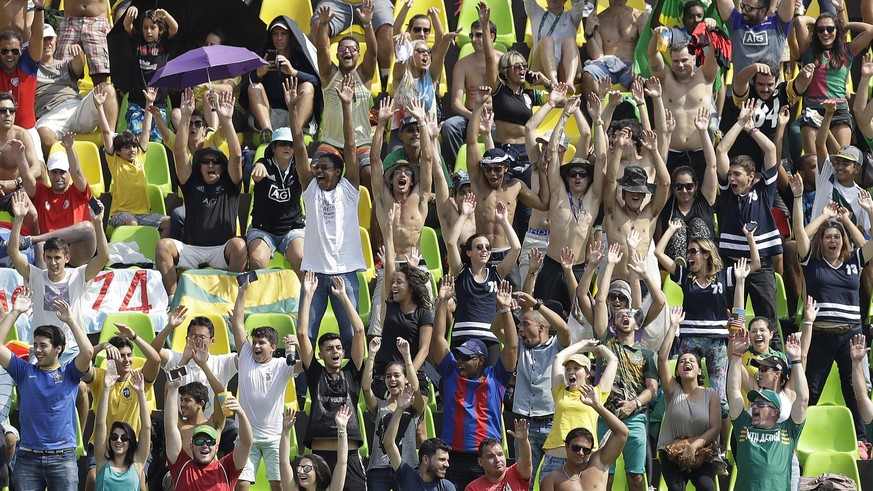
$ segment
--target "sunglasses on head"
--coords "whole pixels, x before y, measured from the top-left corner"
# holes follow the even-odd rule
[[[476,250],[483,251],[491,251],[492,249],[492,245],[488,244],[480,243],[475,246]]]
[[[420,54],[431,54],[432,50],[429,48],[418,48],[414,50]]]
[[[200,159],[200,164],[203,165],[208,165],[212,164],[217,165],[220,163],[220,159],[216,157],[204,157]]]
[[[126,434],[122,434],[112,433],[109,437],[110,442],[111,441],[117,441],[119,440],[123,442],[127,442],[130,441],[130,437]]]
[[[765,8],[762,6],[753,6],[743,3],[740,4],[741,10],[745,13],[750,13],[756,10],[760,10]]]
[[[619,293],[609,293],[607,297],[607,300],[611,302],[612,301],[616,301],[614,300],[618,299],[622,301],[626,301],[627,299],[628,298],[624,295]]]
[[[569,172],[568,173],[568,177],[571,178],[578,178],[576,177],[583,178],[587,178],[589,174],[588,173],[587,171],[571,171]]]
[[[192,441],[193,445],[198,446],[211,446],[215,445],[216,441],[215,439],[209,438],[194,438]]]
[[[16,48],[9,49],[7,48],[2,48],[4,49],[0,49],[0,55],[6,55],[11,53],[12,54],[18,57],[21,53],[20,49]]]
[[[836,28],[836,26],[816,26],[816,29],[815,27],[817,33],[821,34],[826,32],[830,34],[835,32]]]
[[[676,191],[680,191],[684,190],[687,191],[691,191],[695,188],[695,184],[693,183],[676,183],[678,184],[674,184],[674,188]]]
[[[204,121],[200,120],[193,120],[189,122],[189,127],[193,127],[200,128],[204,126],[206,126],[205,125]]]
[[[12,107],[3,107],[5,108],[0,108],[0,114],[12,114],[16,112],[16,108]]]
[[[354,53],[358,51],[358,47],[351,45],[342,45],[337,48],[338,53],[346,53],[344,52]]]
[[[573,453],[579,453],[581,450],[584,455],[588,455],[592,452],[593,448],[591,447],[585,447],[581,445],[575,444],[571,444],[570,448]]]
[[[759,408],[766,408],[777,409],[776,406],[766,401],[762,400],[759,400],[752,403],[752,406]]]
[[[297,470],[305,473],[311,472],[314,468],[314,466],[310,464],[306,464],[306,465],[299,466],[298,465]]]
[[[412,32],[417,34],[421,33],[426,34],[430,34],[431,30],[431,28],[427,27],[416,26],[412,28]]]

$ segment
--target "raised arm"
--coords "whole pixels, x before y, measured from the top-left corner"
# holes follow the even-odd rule
[[[13,139],[7,142],[7,144],[13,152],[17,153],[18,157],[16,163],[22,183],[22,186],[29,198],[34,198],[36,193],[37,185],[37,180],[36,175],[27,157],[25,144],[19,140]],[[40,167],[43,164],[39,163]]]
[[[235,103],[235,99],[232,93],[226,92],[217,95],[213,92],[210,92],[210,101],[212,106],[217,112],[219,120],[219,130],[227,144],[229,154],[227,169],[233,183],[238,184],[242,181],[242,155],[241,146],[236,132],[233,125],[233,118]]]
[[[352,111],[351,107],[354,97],[354,90],[355,82],[354,77],[350,74],[343,76],[342,86],[336,89],[339,98],[342,104],[342,114],[344,143],[343,152],[345,167],[345,177],[352,185],[356,190],[360,185],[360,167],[357,162]]]
[[[459,26],[455,31],[450,31],[444,34],[436,43],[432,51],[432,58],[430,68],[430,75],[434,85],[438,85],[440,82],[445,63],[445,58],[449,48],[454,43],[455,39],[464,28]],[[438,18],[434,28],[439,23]]]
[[[666,305],[666,298],[657,281],[650,276],[646,263],[646,257],[638,253],[634,246],[631,256],[628,262],[628,267],[631,272],[635,273],[648,289],[651,299],[651,303],[642,322],[641,327],[645,327],[652,323],[660,314],[663,309]],[[635,285],[636,282],[632,282],[632,291],[636,290]],[[633,308],[638,308],[636,302],[636,297]],[[642,298],[640,291],[640,307]]]
[[[440,155],[435,155],[433,141],[433,135],[429,130],[433,126],[427,115],[424,105],[419,99],[413,99],[405,112],[415,118],[418,124],[420,133],[420,164],[419,181],[416,186],[417,192],[422,198],[420,201],[421,205],[421,210],[423,214],[427,213],[427,204],[430,200],[433,179],[432,174],[433,167],[441,167],[439,163]]]
[[[173,311],[168,314],[168,321],[166,325],[161,331],[157,333],[150,345],[152,349],[159,353],[161,365],[166,364],[169,360],[169,356],[170,350],[164,348],[167,340],[177,327],[183,323],[187,315],[187,307],[180,303]]]
[[[27,46],[28,54],[33,61],[37,62],[41,59],[43,50],[44,40],[45,10],[44,6],[45,0],[32,0],[35,8],[30,28],[30,38]]]
[[[100,396],[97,401],[94,426],[94,450],[97,469],[101,469],[106,462],[107,438],[107,424],[106,420],[108,415],[109,393],[119,377],[118,373],[113,373],[108,370],[104,373],[103,386]],[[131,372],[131,378],[135,372]]]
[[[742,372],[746,370],[742,363],[743,354],[748,350],[749,344],[749,333],[744,328],[740,328],[736,333],[733,343],[733,350],[730,357],[729,367],[727,376],[726,391],[729,407],[729,415],[731,420],[735,420],[745,409],[745,405],[742,390]]]
[[[71,311],[70,305],[65,301],[61,299],[57,299],[51,303],[59,320],[67,324],[76,342],[79,346],[80,350],[74,360],[75,367],[80,372],[87,374],[91,368],[91,360],[93,357],[93,347],[84,331]]]
[[[717,160],[715,150],[709,134],[708,127],[710,120],[710,113],[709,108],[698,108],[698,115],[695,121],[695,126],[700,136],[703,146],[704,157],[706,164],[701,184],[700,191],[701,194],[710,206],[714,205],[717,197],[718,187]]]
[[[596,338],[601,339],[605,335],[609,321],[609,308],[606,303],[612,277],[615,266],[621,262],[623,257],[621,247],[618,243],[614,243],[609,246],[607,257],[607,263],[604,269],[600,281],[600,285],[595,300],[593,328]]]
[[[314,271],[306,271],[303,279],[300,302],[298,309],[298,321],[297,334],[300,358],[303,363],[305,368],[308,368],[313,361],[314,353],[313,347],[310,340],[309,327],[309,320],[311,313],[311,308],[313,295],[318,285],[318,279]]]
[[[661,238],[658,242],[655,249],[655,255],[660,265],[669,275],[674,275],[676,268],[675,260],[666,254],[666,249],[670,241],[677,231],[682,228],[683,222],[679,219],[674,219],[669,221],[668,226],[662,234]]]
[[[588,352],[598,345],[599,341],[592,339],[581,340],[568,346],[560,351],[556,356],[552,363],[551,372],[552,388],[562,387],[565,383],[564,374],[565,374],[564,363],[574,354],[582,352]]]
[[[529,424],[528,420],[522,419],[514,419],[514,431],[507,430],[508,434],[513,437],[518,445],[519,451],[516,464],[518,473],[523,480],[530,480],[533,472],[532,459],[532,454],[531,445],[529,439]]]
[[[853,104],[853,111],[858,127],[865,138],[869,139],[873,139],[873,104],[869,103],[869,95],[867,90],[857,90]],[[863,56],[863,61],[861,65],[861,76],[858,87],[869,87],[870,81],[873,76],[873,55],[868,53]]]
[[[97,200],[97,204],[100,211],[96,215],[90,207],[88,209],[94,230],[96,241],[96,255],[90,259],[85,268],[84,275],[86,281],[90,281],[99,274],[108,263],[109,259],[109,252],[107,240],[103,227],[103,218],[105,209],[101,201]]]
[[[412,403],[412,396],[407,387],[397,398],[397,405],[390,419],[382,440],[382,443],[392,469],[397,471],[402,462],[402,457],[396,443],[397,436],[399,429],[400,421],[404,412]]]
[[[451,274],[443,276],[440,285],[436,310],[434,318],[434,330],[430,347],[429,360],[431,364],[435,366],[439,365],[448,354],[450,350],[448,342],[446,338],[446,322],[447,305],[454,295],[454,277]]]
[[[601,240],[594,239],[588,246],[587,264],[582,276],[579,281],[575,294],[579,308],[584,319],[593,324],[594,320],[594,305],[590,294],[592,282],[594,278],[599,264],[606,250],[606,244]]]
[[[336,465],[332,471],[331,482],[328,491],[342,491],[344,488],[348,467],[348,438],[347,425],[349,420],[354,414],[354,409],[344,404],[336,412],[335,419],[337,430],[337,458]]]
[[[291,432],[294,427],[296,420],[296,412],[290,408],[285,408],[283,416],[283,427],[280,439],[279,456],[279,464],[281,491],[300,491],[296,485],[294,480],[295,472],[291,465]]]
[[[247,463],[249,454],[253,443],[253,433],[251,425],[247,415],[236,398],[232,395],[228,395],[225,401],[224,406],[235,413],[237,425],[239,429],[239,435],[238,440],[235,444],[233,452],[233,461],[236,469],[243,469]],[[222,412],[220,409],[216,408],[216,412]],[[341,466],[338,463],[337,470]]]
[[[790,376],[796,396],[791,409],[791,418],[796,424],[800,424],[805,421],[810,395],[807,380],[804,369],[804,363],[801,358],[801,341],[796,333],[789,336],[786,340],[785,347],[785,351],[791,366],[791,372]],[[869,397],[865,397],[865,398],[869,403]]]
[[[27,259],[19,249],[22,225],[30,206],[29,199],[21,193],[13,193],[12,198],[11,212],[13,212],[14,218],[9,240],[6,245],[7,254],[15,269],[23,278],[25,282],[29,282],[30,265]]]
[[[852,369],[852,385],[854,394],[857,401],[862,420],[865,424],[869,424],[873,419],[873,402],[870,398],[867,390],[865,374],[865,370],[869,370],[868,359],[869,348],[867,347],[866,340],[863,334],[857,334],[852,341],[851,345]]]
[[[15,328],[15,324],[20,315],[31,309],[32,305],[32,291],[26,287],[22,287],[14,297],[12,308],[9,313],[5,315],[0,323],[0,336],[3,340],[7,339],[8,334],[11,329]],[[0,344],[0,364],[4,369],[8,369],[14,354],[6,347],[5,343]]]
[[[457,246],[464,223],[475,213],[476,203],[476,197],[472,194],[468,194],[463,197],[459,210],[460,216],[448,228],[443,231],[443,237],[446,247],[450,275],[457,275],[463,267],[463,263],[459,247]],[[435,172],[441,172],[438,168]]]
[[[396,202],[387,209],[387,218],[381,228],[383,235],[383,247],[384,253],[382,258],[384,278],[383,282],[381,320],[384,324],[385,317],[387,313],[388,301],[392,294],[392,286],[394,275],[396,271],[396,259],[394,240],[394,230],[398,227],[401,213],[401,204]],[[381,173],[373,174],[379,176]]]
[[[371,172],[371,189],[375,198],[379,201],[383,195],[384,183],[383,175],[384,171],[381,155],[385,134],[388,127],[388,123],[395,112],[392,99],[390,97],[386,97],[381,100],[378,111],[378,121],[373,136],[370,154]]]
[[[154,117],[152,111],[148,110],[151,107],[153,107],[157,96],[157,89],[154,87],[148,87],[142,91],[146,105],[146,109],[143,114],[143,120],[142,127],[149,130],[152,126],[152,122]],[[143,130],[138,137],[138,148],[140,152],[145,152],[148,148],[148,144],[150,137],[150,131]],[[104,130],[104,142],[106,137]]]
[[[182,450],[182,438],[178,427],[179,413],[177,409],[179,406],[179,396],[178,391],[181,379],[167,381],[167,390],[164,407],[169,409],[165,410],[164,419],[165,447],[167,460],[170,465],[175,463]],[[222,412],[220,409],[216,408],[216,412]]]
[[[358,16],[364,27],[365,41],[367,49],[360,64],[358,69],[364,85],[370,90],[374,77],[378,72],[377,54],[379,48],[375,28],[372,24],[372,20],[374,11],[374,0],[364,0],[359,8],[357,6]]]
[[[242,349],[243,345],[249,341],[248,333],[246,332],[244,323],[245,313],[245,299],[247,290],[250,285],[247,274],[243,280],[238,289],[233,310],[230,314],[230,323],[236,348],[238,352]]]
[[[510,246],[510,249],[497,267],[498,274],[502,277],[506,277],[511,271],[516,264],[521,251],[521,244],[509,218],[508,210],[505,203],[498,202],[496,208],[496,218],[500,222]]]
[[[166,22],[167,28],[167,38],[172,39],[177,34],[179,27],[178,23],[166,10],[162,9],[157,9],[156,14]]]
[[[314,42],[316,49],[318,69],[321,80],[322,86],[326,87],[332,79],[337,69],[336,65],[331,60],[329,51],[330,47],[329,26],[330,22],[337,15],[333,13],[328,5],[321,5],[316,11],[315,16],[317,20],[316,25],[311,27],[316,30]],[[368,44],[367,55],[371,51]]]
[[[378,407],[378,400],[372,389],[372,385],[374,377],[374,367],[376,355],[381,347],[382,336],[376,336],[371,339],[369,343],[368,357],[365,362],[361,382],[361,389],[363,398],[369,412],[375,414]]]
[[[146,383],[153,383],[157,377],[161,362],[161,358],[157,351],[147,342],[127,325],[119,323],[115,323],[116,331],[115,335],[125,338],[130,339],[136,347],[140,349],[145,356],[146,360],[141,370],[141,374]]]
[[[647,53],[650,71],[653,76],[662,79],[665,75],[665,69],[666,67],[664,59],[657,47],[660,38],[663,32],[671,29],[669,27],[659,26],[653,32],[649,43],[647,47]]]
[[[672,345],[676,338],[676,334],[680,323],[684,320],[685,314],[681,306],[673,306],[670,310],[670,322],[664,338],[660,346],[657,357],[658,371],[661,382],[665,395],[670,395],[679,385],[669,367],[669,358]]]
[[[815,144],[815,148],[818,164],[819,174],[828,157],[828,153],[827,143],[830,132],[830,128],[833,116],[836,110],[836,101],[829,99],[823,102],[823,107],[825,111],[823,115],[821,125],[819,129],[816,133]]]
[[[61,139],[61,143],[65,150],[69,163],[69,173],[73,184],[80,193],[85,193],[89,185],[80,164],[78,155],[73,145],[74,140],[76,135],[73,133],[65,133]]]
[[[366,336],[364,330],[363,322],[357,312],[355,306],[347,295],[343,279],[338,276],[334,276],[331,288],[331,294],[340,301],[351,323],[353,334],[351,353],[351,360],[359,371],[362,367],[366,349]]]
[[[750,120],[755,107],[755,101],[748,99],[741,106],[737,121],[724,135],[720,144],[716,147],[717,169],[719,179],[726,179],[729,169],[729,164],[730,160],[728,153],[732,147],[740,133]]]
[[[474,99],[474,107],[472,111],[472,115],[468,123],[466,139],[467,149],[467,169],[474,191],[480,183],[480,174],[479,163],[482,157],[478,142],[478,138],[483,107],[487,101],[491,98],[491,87],[484,86],[480,86]]]
[[[97,111],[99,126],[103,137],[104,149],[107,155],[111,155],[115,153],[113,142],[113,127],[111,126],[105,113],[104,105],[106,101],[107,95],[104,91],[102,85],[96,85],[92,91],[92,98]],[[143,133],[148,133],[144,131]]]
[[[494,49],[494,41],[492,38],[495,33],[491,33],[490,9],[485,2],[480,1],[477,5],[478,16],[483,34],[482,43],[485,60],[485,84],[496,91],[500,83],[499,76],[499,62]]]
[[[651,215],[656,219],[665,205],[669,197],[670,193],[671,177],[664,160],[658,151],[657,142],[657,138],[654,132],[649,130],[643,130],[642,143],[644,149],[649,152],[652,160],[655,164],[655,180],[657,185],[652,199],[649,205]]]
[[[194,109],[194,105],[195,101],[192,89],[188,88],[182,92],[180,106],[180,122],[179,126],[185,130],[179,131],[176,137],[173,149],[173,154],[177,176],[179,181],[180,185],[184,185],[190,177],[193,170],[191,159],[188,149],[188,133],[187,129]]]
[[[613,413],[605,408],[600,402],[597,392],[594,387],[588,385],[582,386],[582,394],[579,399],[594,410],[612,433],[610,437],[601,446],[591,458],[596,458],[595,465],[599,464],[598,468],[605,471],[615,462],[623,450],[629,434],[627,426]]]
[[[152,427],[150,414],[150,410],[145,389],[145,384],[144,375],[137,371],[130,372],[130,384],[136,394],[139,408],[140,426],[140,435],[137,450],[133,460],[139,467],[139,471],[141,472],[148,459],[151,447],[151,431]],[[105,426],[105,415],[102,419]],[[102,396],[108,391],[104,389]],[[98,415],[97,421],[101,421]],[[97,440],[95,436],[95,445]]]
[[[307,188],[314,177],[310,163],[302,129],[298,121],[296,110],[297,104],[299,100],[298,85],[296,77],[288,77],[283,81],[284,95],[286,106],[289,112],[289,126],[291,130],[293,142],[295,165],[301,184],[303,191]]]

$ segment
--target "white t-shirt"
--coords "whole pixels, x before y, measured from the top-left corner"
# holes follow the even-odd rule
[[[825,159],[824,164],[818,168],[818,172],[816,180],[816,190],[812,213],[811,217],[816,217],[822,214],[824,207],[828,204],[834,201],[833,194],[835,188],[851,206],[851,211],[856,220],[855,223],[862,232],[869,232],[871,225],[867,212],[860,206],[858,199],[858,194],[862,188],[858,185],[853,183],[851,187],[842,186],[835,178],[833,183],[829,182],[834,174],[834,168],[829,157]]]
[[[225,388],[230,380],[237,373],[236,358],[237,354],[231,353],[230,354],[214,355],[210,354],[206,362],[208,367]],[[187,370],[187,375],[181,378],[181,385],[185,385],[195,381],[204,384],[208,390],[208,397],[206,406],[204,410],[204,414],[207,418],[211,417],[213,410],[214,393],[204,373],[192,359],[186,366]],[[169,354],[167,362],[163,367],[166,370],[177,367],[182,358],[182,353],[166,350]],[[185,335],[181,331],[176,335]]]
[[[354,186],[346,178],[341,178],[335,188],[329,191],[322,191],[314,178],[303,192],[303,198],[307,216],[305,229],[304,246],[305,253],[302,260],[302,270],[325,274],[342,274],[366,269],[363,255],[358,214],[359,188]]]
[[[238,379],[239,391],[239,401],[251,424],[255,440],[278,440],[282,433],[282,426],[285,389],[294,374],[294,366],[288,366],[284,358],[273,358],[262,364],[255,361],[250,342],[245,342],[240,350],[239,355],[239,375]]]
[[[32,342],[35,328],[42,325],[54,325],[62,329],[66,339],[66,349],[79,346],[70,329],[64,322],[60,321],[52,304],[54,300],[59,298],[65,300],[71,307],[72,314],[81,327],[82,323],[81,310],[84,306],[82,300],[85,290],[85,273],[86,265],[74,268],[68,267],[64,269],[64,278],[58,282],[53,282],[48,278],[48,271],[30,264],[29,281],[29,286],[33,294],[33,314],[30,329],[25,338],[27,342]]]
[[[561,41],[566,38],[575,38],[580,23],[583,19],[585,1],[576,2],[570,10],[564,10],[559,16],[547,11],[534,0],[525,0],[524,4],[525,10],[530,20],[532,34],[535,50],[541,38],[550,35],[555,41],[556,51],[560,51]]]

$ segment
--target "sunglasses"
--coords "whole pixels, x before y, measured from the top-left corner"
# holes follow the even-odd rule
[[[404,129],[405,132],[412,133],[420,133],[420,129],[417,125],[411,124],[407,125]]]
[[[618,312],[615,316],[617,320],[618,320],[622,319],[626,317],[630,317],[632,314],[631,312],[626,310],[627,311],[622,311]]]
[[[763,367],[759,367],[759,371],[763,373],[772,372],[781,372],[781,368],[775,367],[771,367],[761,366]]]
[[[6,55],[11,53],[12,54],[16,56],[18,56],[21,54],[21,50],[16,48],[9,49],[7,48],[2,48],[4,49],[0,49],[0,55]]]
[[[470,37],[473,39],[483,38],[484,34],[483,32],[474,32],[470,34]]]
[[[674,185],[674,190],[679,191],[691,191],[695,188],[695,184],[693,183],[678,183]]]
[[[775,405],[772,404],[762,400],[759,400],[752,403],[752,406],[759,408],[766,408],[777,409]]]
[[[417,53],[422,54],[431,54],[432,50],[429,48],[418,48],[414,51]]]
[[[315,170],[320,170],[324,172],[335,170],[335,169],[336,168],[331,165],[322,164],[318,164],[313,166],[314,171]]]
[[[12,114],[16,112],[16,108],[0,108],[0,114]]]
[[[830,34],[835,32],[836,28],[835,26],[816,26],[816,29],[815,27],[817,33],[821,34],[826,32]]]
[[[687,256],[691,256],[696,255],[701,252],[701,250],[696,248],[691,248],[687,249]]]
[[[573,453],[579,453],[581,450],[584,455],[590,455],[593,449],[592,447],[585,447],[581,445],[575,444],[571,444],[570,448]]]
[[[356,46],[348,45],[341,45],[343,46],[338,46],[337,51],[339,53],[346,53],[344,52],[354,53],[358,51],[358,49]]]
[[[607,295],[607,300],[611,302],[616,300],[617,299],[622,301],[626,301],[627,299],[626,295],[615,293],[611,293]]]
[[[206,126],[205,125],[204,121],[200,120],[193,120],[189,122],[189,127],[193,127],[200,128],[204,126]]]
[[[578,178],[576,177],[582,178],[586,178],[590,175],[585,171],[571,171],[567,174],[569,178]]]
[[[300,472],[308,473],[312,471],[314,469],[314,465],[308,464],[306,465],[298,466],[297,469]]]
[[[216,441],[215,439],[209,438],[194,438],[192,441],[193,445],[198,446],[211,446],[215,445]]]
[[[273,143],[278,147],[293,147],[293,142],[289,141],[281,140],[277,141]]]
[[[111,441],[117,441],[119,440],[123,442],[127,442],[130,441],[130,437],[126,434],[120,434],[112,433],[109,437],[110,442]]]
[[[765,8],[766,7],[760,6],[752,6],[741,2],[740,6],[741,10],[745,13],[750,13],[756,10],[761,10]]]
[[[493,245],[480,243],[475,246],[478,251],[490,251],[492,250],[492,246]]]
[[[510,65],[508,68],[511,68],[517,70],[521,69],[523,70],[527,70],[528,66],[528,64],[526,63],[521,62]]]
[[[497,174],[501,173],[506,169],[502,166],[482,166],[482,169],[484,173],[492,173]]]
[[[431,32],[431,28],[427,27],[423,27],[417,26],[412,28],[412,32],[417,34],[421,33],[425,34],[429,34]]]
[[[413,171],[412,170],[408,168],[403,168],[405,169],[400,169],[396,171],[395,170],[395,175],[398,172],[404,175],[410,176],[410,177],[414,175]]]
[[[216,157],[205,157],[200,159],[200,164],[203,165],[217,165],[220,163],[220,159]]]

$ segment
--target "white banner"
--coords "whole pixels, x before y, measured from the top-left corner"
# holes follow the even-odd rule
[[[141,312],[149,315],[156,330],[161,330],[166,325],[168,298],[162,283],[160,273],[154,270],[138,269],[121,269],[100,272],[93,280],[86,283],[85,297],[81,299],[82,325],[88,334],[99,333],[102,329],[103,320],[107,314],[119,312]],[[22,277],[13,269],[1,268],[0,273],[0,305],[4,312],[8,312],[13,291],[24,283]],[[30,314],[21,316],[16,324],[20,338],[24,341],[31,342],[24,335],[30,332]]]

